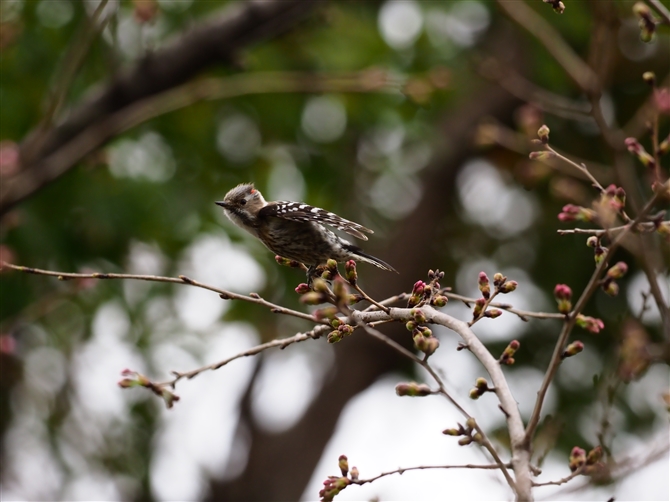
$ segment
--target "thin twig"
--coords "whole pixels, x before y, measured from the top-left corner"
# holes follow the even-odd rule
[[[630,230],[642,221],[657,201],[661,199],[665,191],[670,188],[670,181],[667,181],[648,202],[629,226],[617,235],[611,244],[605,256],[595,270],[573,309],[567,316],[564,324],[555,346],[553,354],[546,372],[530,419],[526,428],[526,443],[531,443],[540,419],[544,398],[562,360],[561,356],[570,333],[576,321],[577,315],[581,312],[592,295],[599,286],[600,277],[607,267],[609,260]]]
[[[351,480],[351,484],[363,485],[377,480],[383,477],[395,474],[400,474],[401,476],[404,472],[416,470],[439,469],[473,469],[494,470],[499,469],[499,464],[462,464],[460,465],[437,465],[417,466],[405,468],[401,468],[391,471],[384,472],[372,478]]]
[[[600,84],[597,76],[593,71],[573,50],[565,41],[558,31],[524,2],[511,2],[504,0],[498,0],[499,7],[520,26],[533,35],[563,68],[566,72],[582,89],[588,93],[596,92]]]
[[[312,315],[286,308],[268,301],[253,293],[248,295],[244,295],[232,292],[199,282],[182,275],[177,278],[152,275],[123,274],[113,273],[71,273],[51,271],[16,265],[5,262],[0,262],[0,268],[8,268],[26,273],[56,277],[60,280],[79,279],[122,279],[181,284],[185,284],[212,291],[217,293],[224,299],[231,299],[240,300],[270,308],[273,313],[279,313],[296,317],[319,324],[328,324],[328,320],[320,320]]]
[[[389,308],[385,305],[371,298],[357,283],[353,284],[354,289],[360,293],[363,297],[366,300],[375,306],[379,309],[387,313],[389,312]]]
[[[568,482],[575,478],[583,473],[585,466],[581,466],[574,471],[569,475],[565,477],[555,481],[543,482],[541,483],[533,482],[533,486],[536,487],[547,486],[554,485],[559,486]]]
[[[664,25],[665,24],[670,25],[670,11],[658,0],[646,0],[648,4],[652,7],[661,18]]]
[[[517,309],[508,304],[496,302],[490,302],[487,306],[498,308],[500,309],[516,315],[523,321],[527,321],[527,318],[548,319],[557,319],[562,320],[565,318],[564,314],[557,313],[535,312],[528,311]],[[458,300],[467,304],[474,303],[476,299],[449,292],[444,292],[443,294],[450,299]]]
[[[273,340],[256,346],[241,352],[221,361],[211,364],[186,372],[171,371],[175,378],[167,381],[154,384],[160,386],[169,386],[174,388],[178,381],[184,378],[191,379],[200,374],[207,371],[214,371],[224,366],[237,359],[258,354],[268,349],[278,347],[282,350],[290,345],[304,341],[318,338],[331,328],[327,326],[317,326],[314,330],[304,333],[299,333],[291,337]]]
[[[603,229],[584,229],[580,228],[568,229],[560,229],[556,232],[561,235],[578,234],[584,234],[600,236],[607,234],[615,234],[628,228],[632,225],[630,223],[625,225]],[[656,229],[656,225],[651,222],[640,222],[633,230],[637,233],[653,233]]]
[[[482,446],[491,454],[512,490],[517,493],[516,483],[507,470],[506,465],[502,460],[482,429],[478,425],[474,419],[447,391],[443,381],[437,373],[429,364],[426,360],[422,359],[393,340],[377,330],[370,327],[362,320],[359,312],[352,312],[351,317],[356,323],[360,327],[368,334],[381,341],[422,367],[431,375],[438,385],[440,393],[447,399],[474,425],[474,429],[480,434]]]

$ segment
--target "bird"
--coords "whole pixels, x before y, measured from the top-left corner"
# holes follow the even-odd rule
[[[307,275],[309,284],[318,266],[325,264],[330,259],[340,262],[355,260],[369,263],[383,270],[398,273],[392,266],[380,259],[364,252],[361,248],[338,236],[325,226],[332,227],[362,240],[367,240],[366,233],[373,234],[372,230],[323,209],[300,202],[288,201],[266,201],[260,191],[251,183],[243,183],[228,191],[223,200],[214,203],[223,208],[225,215],[236,225],[259,239],[270,251],[282,257],[300,262],[308,268]]]

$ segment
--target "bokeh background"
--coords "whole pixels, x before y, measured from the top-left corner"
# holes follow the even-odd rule
[[[477,273],[501,271],[520,285],[506,300],[521,309],[554,312],[553,285],[563,282],[579,293],[595,267],[583,235],[557,235],[558,229],[572,227],[556,219],[563,204],[592,200],[596,192],[571,170],[529,161],[530,140],[543,122],[551,126],[551,143],[577,161],[586,161],[603,184],[622,183],[637,206],[650,194],[647,173],[630,157],[625,181],[612,166],[615,155],[588,114],[589,100],[542,45],[492,1],[304,2],[263,37],[244,39],[189,79],[216,78],[223,93],[185,106],[172,105],[187,94],[178,92],[148,119],[113,137],[54,180],[3,209],[0,254],[4,261],[51,270],[180,275],[240,293],[257,292],[271,301],[302,310],[293,288],[304,279],[300,271],[279,267],[261,244],[229,223],[213,203],[239,182],[253,181],[268,199],[301,200],[328,209],[376,230],[365,249],[397,267],[398,276],[360,265],[361,284],[378,300],[408,290],[432,268],[446,271],[444,283],[463,295],[477,296]],[[184,286],[126,281],[60,281],[5,271],[1,272],[0,337],[0,486],[4,500],[313,500],[342,453],[367,477],[403,466],[488,462],[481,451],[440,434],[462,417],[441,400],[397,398],[395,383],[426,377],[402,358],[359,333],[334,346],[319,340],[241,360],[177,386],[181,399],[171,411],[144,389],[121,390],[117,385],[121,370],[131,368],[158,380],[222,359],[259,343],[310,329],[306,322],[272,314],[259,306],[221,300],[216,294]],[[0,78],[0,184],[20,174],[28,157],[40,154],[24,147],[37,130],[70,123],[80,106],[124,72],[144,64],[179,37],[253,4],[180,0],[135,1],[3,0]],[[616,256],[631,267],[616,298],[597,292],[584,313],[603,319],[606,327],[598,336],[575,329],[587,349],[562,365],[548,396],[536,454],[546,452],[542,481],[567,476],[569,449],[606,444],[615,460],[633,459],[618,475],[596,487],[579,478],[566,487],[538,488],[537,498],[583,500],[669,500],[668,413],[662,398],[670,379],[667,360],[649,364],[628,383],[622,381],[618,363],[621,340],[632,328],[643,344],[669,344],[656,303],[643,301],[649,281],[632,255],[621,249]],[[640,75],[654,70],[660,87],[667,86],[670,61],[669,31],[661,29],[652,43],[642,43],[630,1],[570,2],[561,16],[540,1],[525,4],[595,68],[605,86],[600,103],[609,126],[627,126],[648,145],[644,123],[636,115],[652,93]],[[426,500],[508,500],[511,496],[497,472],[466,471],[413,471],[347,490],[337,499]],[[528,417],[561,325],[550,320],[525,322],[508,314],[478,323],[475,331],[496,355],[514,338],[522,341],[516,364],[505,370],[524,417]],[[448,330],[436,330],[442,345],[432,360],[461,401],[483,370]],[[504,420],[493,399],[483,399],[466,405],[504,451]],[[660,247],[659,284],[669,301],[668,245]],[[467,320],[471,311],[452,301],[445,311]],[[661,137],[668,134],[668,115],[660,115]],[[403,340],[403,330],[386,332]]]

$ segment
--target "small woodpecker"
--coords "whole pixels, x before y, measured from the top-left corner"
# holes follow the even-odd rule
[[[275,201],[267,202],[259,191],[251,183],[244,183],[230,190],[222,200],[215,203],[224,208],[224,213],[235,224],[258,238],[272,252],[285,258],[298,261],[308,267],[308,278],[311,279],[318,265],[324,264],[330,259],[342,262],[352,259],[370,263],[384,270],[398,273],[392,266],[379,259],[364,252],[360,248],[341,238],[323,225],[328,225],[363,240],[367,240],[365,233],[373,233],[373,231],[361,225],[343,218],[331,212],[299,202],[283,201]]]

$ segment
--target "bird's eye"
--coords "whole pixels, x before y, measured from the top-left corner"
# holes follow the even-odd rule
[[[245,199],[241,199],[240,202],[241,205],[245,205],[247,202],[247,200]]]

